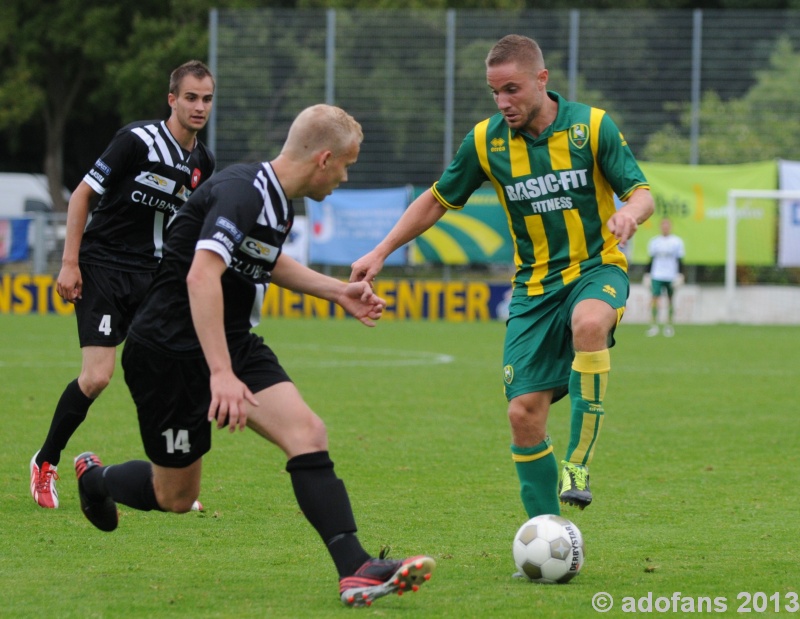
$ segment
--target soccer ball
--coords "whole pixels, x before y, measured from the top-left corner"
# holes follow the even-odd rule
[[[579,573],[584,563],[584,544],[581,532],[573,522],[561,516],[547,514],[534,517],[522,525],[516,533],[513,543],[513,557],[518,570],[532,581],[542,583],[566,583]]]

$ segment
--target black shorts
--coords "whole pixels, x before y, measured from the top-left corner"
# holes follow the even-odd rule
[[[82,296],[75,304],[80,347],[91,346],[116,347],[125,340],[133,317],[155,275],[155,271],[131,272],[90,264],[80,263],[80,269],[83,281]]]
[[[153,349],[131,336],[126,342],[121,356],[125,379],[137,408],[141,436],[146,454],[151,461],[159,466],[180,468],[189,466],[210,450],[212,425],[207,418],[210,401],[210,374],[204,357],[173,357]],[[230,351],[234,373],[255,394],[278,383],[290,381],[274,353],[259,336],[250,333],[248,339]]]

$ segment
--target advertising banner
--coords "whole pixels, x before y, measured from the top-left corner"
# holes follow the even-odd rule
[[[354,261],[374,248],[386,235],[403,213],[410,202],[411,187],[367,190],[337,189],[322,202],[306,199],[306,205],[310,228],[309,247],[309,263],[315,264],[348,266]],[[384,266],[398,266],[406,264],[406,250],[402,248],[390,255]]]
[[[783,267],[795,267],[800,266],[800,200],[782,200],[780,206],[780,218],[778,252],[778,266]],[[780,190],[800,190],[800,162],[779,160],[779,168]]]
[[[478,281],[397,279],[380,279],[374,282],[374,291],[388,302],[381,320],[424,320],[458,322],[473,322],[507,319],[511,289],[510,282],[501,283]],[[40,314],[73,315],[75,306],[63,300],[57,293],[54,275],[4,274],[0,276],[0,314]],[[262,310],[263,317],[283,318],[351,319],[339,305],[326,300],[288,290],[273,284],[268,287]]]
[[[300,215],[295,217],[292,228],[288,237],[282,248],[282,252],[300,263],[304,265],[308,265],[309,235],[309,228],[307,216]]]
[[[0,314],[47,314],[70,315],[74,313],[74,305],[62,299],[57,293],[56,276],[49,274],[31,274],[27,273],[11,274],[7,273],[0,276]]]
[[[497,263],[513,264],[513,247],[505,211],[498,200],[495,191],[490,188],[481,188],[472,195],[462,210],[450,211],[433,226],[416,240],[413,246],[411,262],[418,264],[423,262],[454,265]],[[416,187],[415,196],[425,191],[427,187]]]
[[[634,238],[630,252],[633,263],[648,264],[647,246],[648,240],[659,233],[659,221],[666,216],[673,222],[673,233],[684,240],[686,251],[685,264],[722,265],[726,259],[726,229],[728,213],[727,199],[728,191],[735,189],[777,189],[777,164],[773,161],[746,164],[730,165],[702,165],[698,166],[639,162],[650,184],[656,207],[655,214],[640,227]],[[737,214],[737,263],[745,265],[775,265],[776,229],[776,211],[773,200],[753,199],[739,202]]]
[[[505,320],[508,315],[508,305],[511,289],[510,283],[496,283],[480,281],[390,279],[379,278],[374,284],[374,291],[388,302],[380,321],[407,320],[419,320],[461,322],[475,322],[493,320]],[[325,300],[293,292],[274,285],[268,288],[261,314],[266,317],[334,319],[344,319],[349,318],[340,306]]]
[[[0,263],[9,262],[22,261],[28,259],[29,247],[28,242],[29,228],[31,220],[24,218],[17,219],[0,219]]]

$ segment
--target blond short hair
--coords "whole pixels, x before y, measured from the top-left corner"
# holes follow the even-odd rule
[[[545,68],[542,52],[537,42],[528,37],[512,34],[502,38],[492,47],[487,56],[485,62],[487,68],[508,63],[514,62],[523,67],[529,67],[533,70],[537,71]]]
[[[292,123],[282,150],[284,154],[297,158],[303,158],[321,150],[330,150],[335,156],[347,150],[355,142],[360,144],[363,139],[363,133],[361,125],[350,115],[341,108],[325,104],[318,104],[307,108],[300,112]]]

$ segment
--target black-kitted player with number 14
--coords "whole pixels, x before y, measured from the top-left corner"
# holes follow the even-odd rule
[[[83,513],[99,530],[112,531],[118,526],[117,502],[142,511],[188,512],[200,491],[203,456],[211,450],[212,427],[249,428],[281,449],[287,458],[286,466],[299,507],[325,544],[339,574],[339,597],[346,606],[363,606],[384,595],[414,591],[428,580],[436,561],[423,555],[400,560],[371,556],[360,544],[347,490],[334,471],[324,422],[312,411],[263,338],[250,331],[260,320],[266,290],[271,283],[333,302],[370,327],[381,315],[386,302],[375,295],[367,282],[346,283],[308,268],[281,252],[294,222],[293,198],[321,200],[348,178],[348,168],[356,162],[363,136],[361,124],[339,107],[321,104],[304,109],[293,122],[280,154],[269,162],[230,165],[197,190],[173,220],[160,268],[133,322],[121,356],[125,379],[137,408],[141,436],[148,459],[103,466],[97,455],[87,451],[74,459]],[[258,503],[253,480],[243,479]]]
[[[61,453],[88,413],[88,409],[108,384],[114,372],[117,346],[125,339],[133,316],[152,280],[160,260],[166,227],[172,217],[198,186],[213,174],[215,157],[197,137],[208,121],[212,106],[215,83],[208,66],[194,59],[178,67],[170,75],[168,101],[172,112],[166,121],[138,121],[121,128],[71,196],[68,208],[66,237],[61,269],[57,281],[57,292],[65,300],[75,304],[82,358],[81,375],[67,385],[57,404],[46,439],[30,462],[30,489],[34,500],[43,508],[58,508],[59,502],[55,483]],[[99,195],[99,201],[88,224],[90,208]]]

